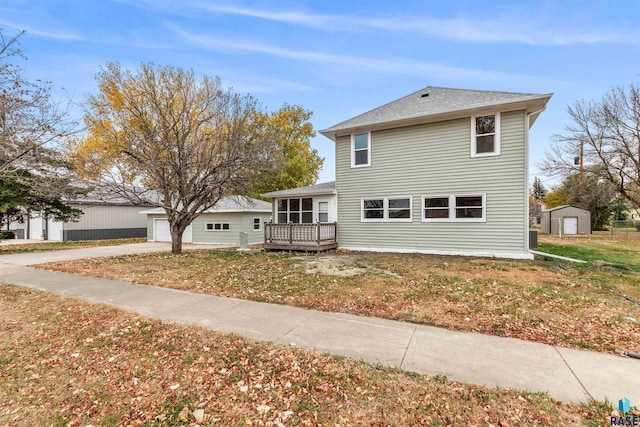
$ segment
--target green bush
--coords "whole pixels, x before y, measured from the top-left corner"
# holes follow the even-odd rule
[[[0,239],[7,240],[16,238],[16,234],[13,231],[3,230],[1,231],[0,232]]]
[[[635,227],[638,232],[640,232],[640,221],[635,221],[634,224]]]

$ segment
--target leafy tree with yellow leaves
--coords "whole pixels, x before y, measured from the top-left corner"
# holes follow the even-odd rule
[[[267,113],[260,111],[256,112],[256,120],[260,125],[261,132],[271,136],[276,144],[273,159],[281,168],[268,171],[248,191],[248,195],[259,198],[262,193],[311,185],[317,181],[324,159],[318,155],[317,150],[311,148],[310,140],[316,134],[311,123],[309,121],[313,113],[298,105],[290,105],[286,104],[276,112]]]
[[[243,194],[254,185],[257,179],[278,169],[280,165],[273,157],[275,145],[273,136],[260,124],[257,101],[249,96],[241,96],[221,86],[220,78],[196,77],[192,70],[186,71],[175,67],[144,64],[137,70],[123,70],[118,63],[108,63],[97,75],[99,94],[88,97],[85,119],[88,133],[84,138],[71,141],[69,145],[70,156],[84,178],[91,179],[102,194],[123,197],[134,203],[162,207],[166,211],[172,238],[172,253],[180,253],[182,248],[182,235],[188,225],[202,212],[215,206],[222,197],[237,194]]]

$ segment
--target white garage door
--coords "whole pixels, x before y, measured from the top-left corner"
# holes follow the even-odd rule
[[[168,220],[164,219],[154,219],[154,240],[158,242],[172,242],[169,224]]]
[[[154,219],[154,241],[159,242],[172,242],[169,223],[167,219]],[[185,229],[182,240],[185,242],[192,243],[192,226],[190,225]]]
[[[564,234],[570,235],[573,234],[578,234],[578,218],[576,217],[564,217],[563,220],[563,228]]]

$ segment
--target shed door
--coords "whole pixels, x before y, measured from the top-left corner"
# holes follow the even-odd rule
[[[564,234],[570,235],[573,234],[573,235],[578,234],[578,218],[576,217],[564,217],[563,220],[563,230]]]

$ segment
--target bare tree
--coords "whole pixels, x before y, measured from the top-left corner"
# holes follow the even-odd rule
[[[567,134],[555,136],[557,143],[547,155],[539,167],[548,174],[565,177],[571,174],[577,174],[581,179],[587,173],[612,184],[617,192],[635,208],[640,208],[640,87],[632,85],[627,88],[619,87],[613,89],[599,101],[578,101],[568,107],[568,112],[573,122],[565,128]]]
[[[68,119],[68,103],[61,103],[54,100],[51,95],[49,82],[38,80],[32,82],[25,80],[23,68],[18,63],[25,59],[17,44],[24,31],[12,37],[5,38],[0,28],[0,178],[24,169],[35,170],[50,169],[53,152],[46,147],[77,131],[77,124]]]
[[[273,166],[269,160],[275,144],[267,132],[257,132],[256,112],[257,104],[253,98],[239,95],[230,90],[223,89],[218,78],[196,77],[193,72],[167,66],[161,67],[144,63],[137,71],[123,70],[118,63],[108,63],[97,75],[99,94],[88,98],[88,111],[84,119],[89,131],[85,138],[71,142],[70,151],[75,163],[82,174],[97,183],[97,187],[108,194],[123,197],[135,203],[162,207],[166,212],[170,226],[173,253],[180,253],[182,248],[182,235],[188,225],[202,212],[215,206],[222,197],[241,193],[250,186],[260,173]]]

